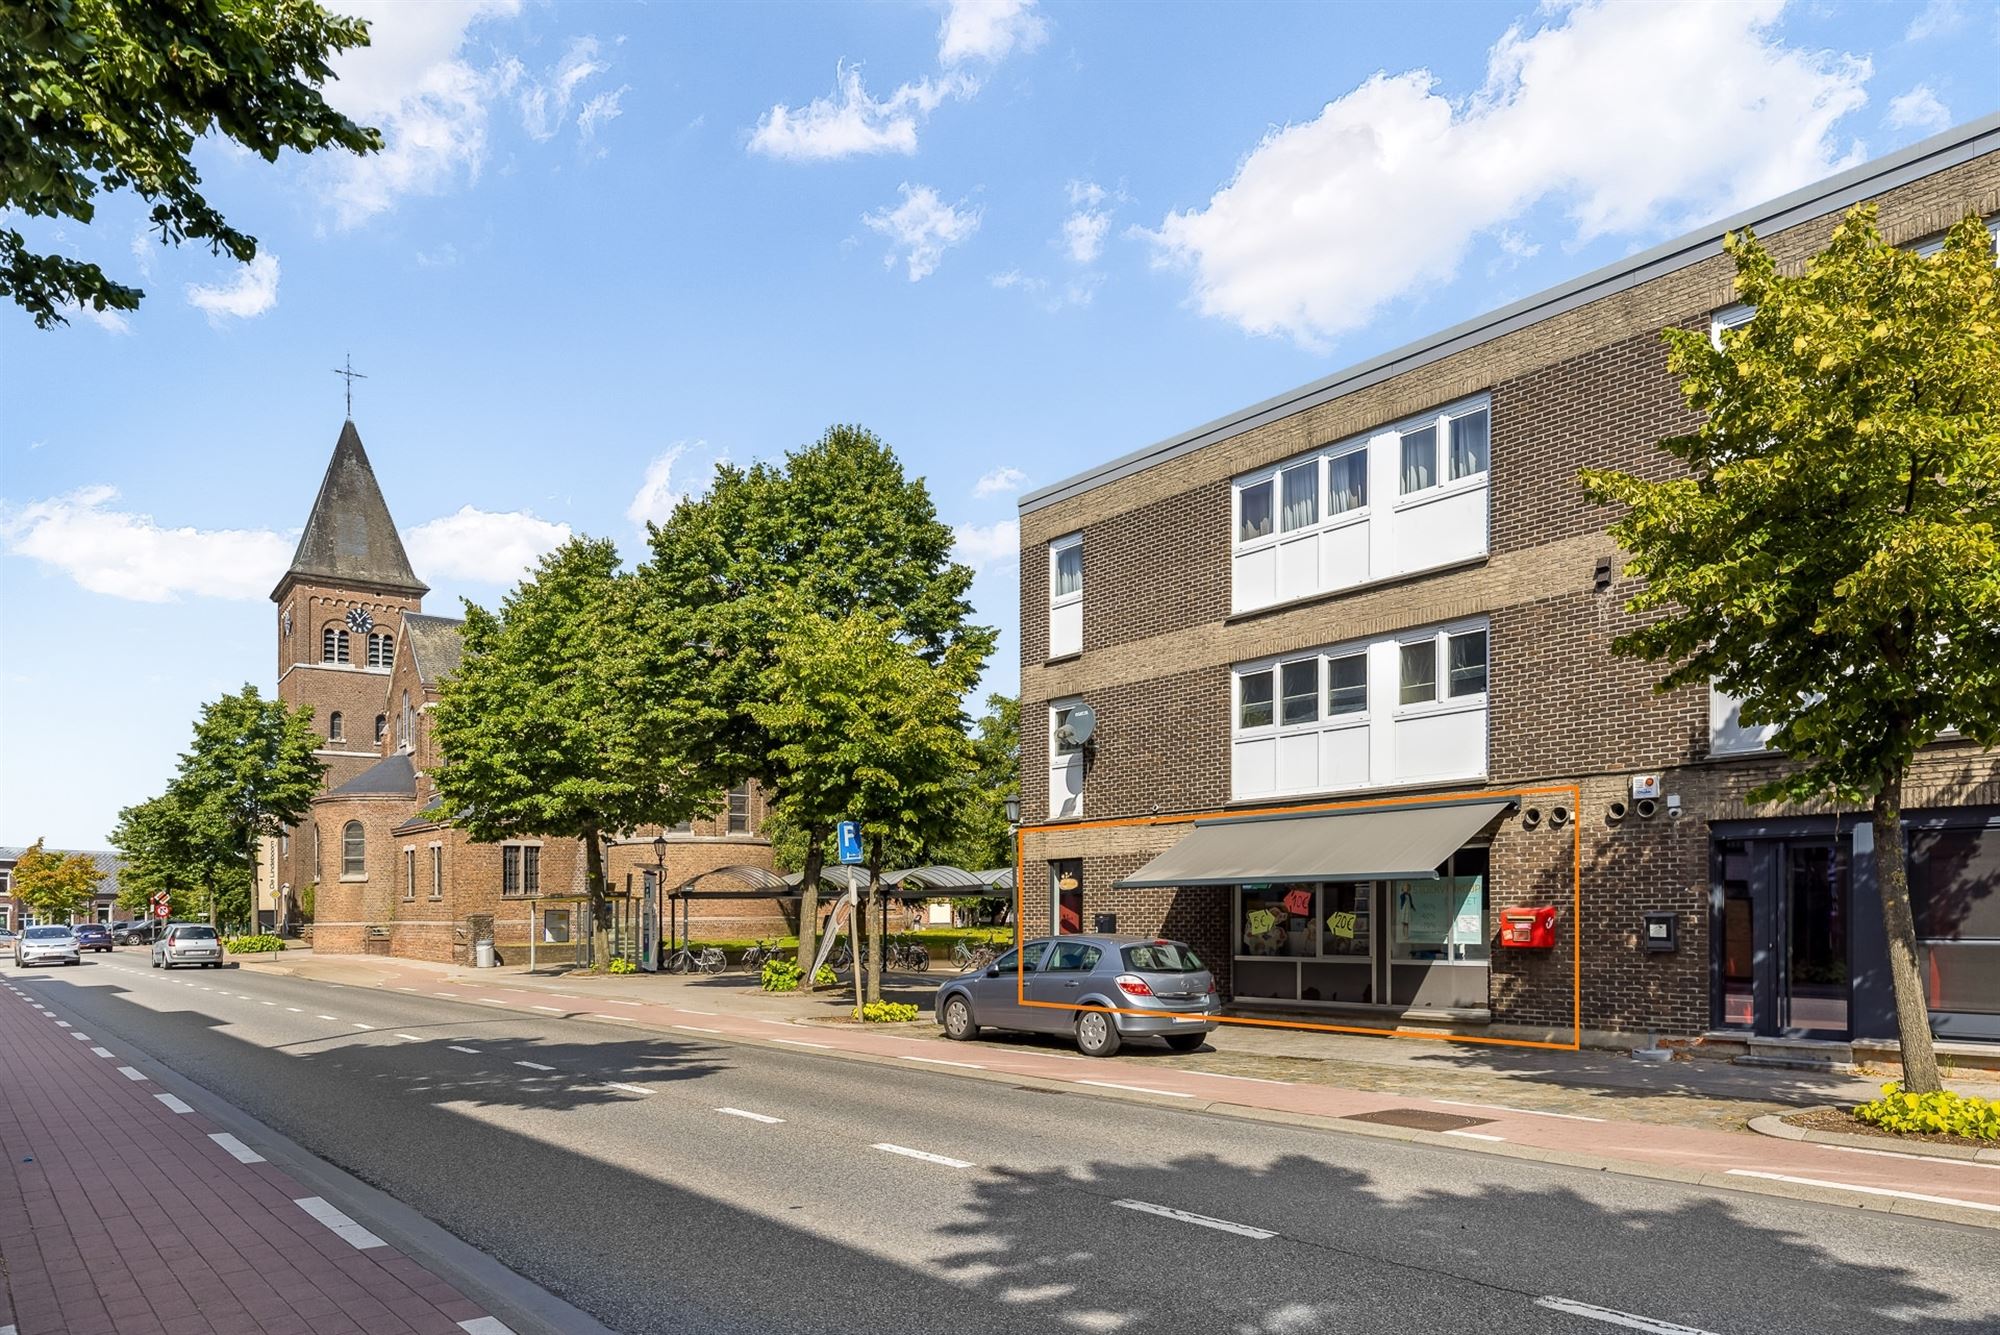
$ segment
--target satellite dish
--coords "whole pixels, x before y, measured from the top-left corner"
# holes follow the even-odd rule
[[[1095,714],[1089,705],[1080,703],[1069,708],[1058,731],[1058,740],[1067,745],[1084,746],[1091,740],[1095,730]]]

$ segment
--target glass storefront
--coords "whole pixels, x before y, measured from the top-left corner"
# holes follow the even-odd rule
[[[1237,890],[1234,919],[1233,995],[1238,1000],[1435,1009],[1485,1009],[1488,997],[1490,927],[1486,891],[1487,849],[1468,847],[1451,856],[1435,880],[1244,884]]]

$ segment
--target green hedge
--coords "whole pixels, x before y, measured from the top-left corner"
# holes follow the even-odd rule
[[[869,1003],[853,1012],[855,1016],[865,1022],[905,1022],[917,1020],[921,1012],[917,1005],[883,1001]]]
[[[2000,1103],[1947,1090],[1928,1094],[1915,1094],[1904,1091],[1897,1081],[1883,1086],[1883,1097],[1854,1109],[1855,1118],[1894,1133],[1947,1134],[1969,1138],[2000,1141]]]
[[[225,948],[230,953],[264,953],[286,950],[286,945],[282,938],[271,934],[233,936],[225,941]]]

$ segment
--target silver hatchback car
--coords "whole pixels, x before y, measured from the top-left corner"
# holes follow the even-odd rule
[[[70,927],[58,925],[26,927],[14,942],[14,962],[18,967],[25,968],[38,963],[77,965],[81,963],[78,943]]]
[[[151,967],[168,969],[183,964],[196,964],[202,967],[222,967],[223,948],[216,929],[205,924],[181,924],[172,924],[153,944],[151,950]]]
[[[1130,1037],[1158,1037],[1173,1051],[1194,1051],[1216,1027],[1222,1005],[1209,970],[1187,944],[1164,939],[1092,935],[1067,935],[1028,941],[1019,952],[1021,975],[1017,980],[1017,952],[1010,950],[985,969],[969,971],[941,985],[934,1008],[948,1038],[962,1041],[975,1038],[982,1027],[1073,1036],[1080,1051],[1089,1056],[1111,1056]]]

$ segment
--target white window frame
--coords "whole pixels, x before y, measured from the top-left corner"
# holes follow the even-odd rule
[[[1756,314],[1756,307],[1748,303],[1735,302],[1715,310],[1711,315],[1709,335],[1711,345],[1719,352],[1722,348],[1722,334],[1724,330],[1737,328],[1749,322]]]
[[[1406,646],[1428,642],[1434,646],[1434,672],[1432,699],[1402,703],[1400,669],[1394,687],[1397,693],[1392,717],[1401,718],[1453,713],[1487,708],[1491,677],[1491,627],[1483,621],[1467,621],[1396,635],[1399,669],[1402,649]],[[1450,639],[1474,633],[1486,636],[1486,666],[1487,688],[1472,694],[1453,696],[1449,693]]]
[[[1358,454],[1366,459],[1370,438],[1364,434],[1326,446],[1308,456],[1295,457],[1236,478],[1232,483],[1231,517],[1232,555],[1240,556],[1315,532],[1325,532],[1368,521],[1374,506],[1373,488],[1364,480],[1366,499],[1361,505],[1330,515],[1330,461]],[[1314,466],[1316,477],[1315,521],[1288,529],[1284,527],[1283,483],[1285,474],[1304,465]],[[1241,508],[1243,491],[1264,483],[1272,484],[1272,525],[1271,532],[1248,540],[1241,538]]]
[[[1055,788],[1056,776],[1068,767],[1071,757],[1082,757],[1086,749],[1080,746],[1072,750],[1064,750],[1057,741],[1057,731],[1064,713],[1083,703],[1081,697],[1068,697],[1050,701],[1048,707],[1048,754],[1050,779],[1049,796],[1050,818],[1071,819],[1084,816],[1084,782],[1080,779],[1076,791],[1076,811],[1062,816],[1058,815]]]
[[[1455,495],[1489,487],[1491,471],[1492,425],[1490,397],[1482,395],[1475,400],[1450,405],[1438,412],[1400,423],[1395,429],[1397,440],[1396,469],[1397,495],[1390,509],[1401,512]],[[1451,455],[1451,426],[1454,421],[1482,413],[1486,415],[1488,440],[1486,467],[1458,478],[1448,477]],[[1434,433],[1433,482],[1411,491],[1402,491],[1403,456],[1402,437],[1430,428]]]
[[[1075,591],[1063,594],[1057,592],[1058,565],[1060,556],[1073,549],[1080,550],[1083,544],[1083,533],[1077,532],[1053,540],[1048,544],[1049,564],[1049,590],[1051,607],[1065,606],[1082,598],[1084,572],[1079,568],[1078,585]]]
[[[1083,534],[1079,531],[1052,540],[1048,545],[1049,638],[1048,653],[1051,658],[1066,658],[1082,651],[1082,600],[1086,573],[1083,569]],[[1077,589],[1066,593],[1058,593],[1058,572],[1061,559],[1072,550],[1077,553],[1079,567]],[[1075,631],[1074,642],[1057,646],[1057,623],[1074,609]]]

